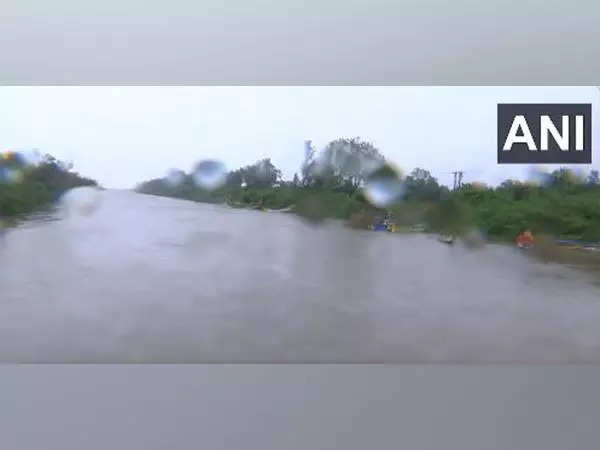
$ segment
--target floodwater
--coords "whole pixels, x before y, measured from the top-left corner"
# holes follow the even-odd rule
[[[489,245],[480,250],[444,245],[431,236],[416,234],[406,235],[349,230],[336,223],[314,226],[291,214],[250,211],[137,194],[131,191],[102,191],[100,208],[90,215],[40,214],[8,232],[0,245],[0,362],[151,362],[155,363],[220,362],[349,362],[580,363],[600,363],[600,289],[589,274],[560,265],[540,263],[507,246]]]

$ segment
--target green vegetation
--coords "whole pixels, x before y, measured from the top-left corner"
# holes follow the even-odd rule
[[[160,179],[154,180],[144,183],[137,188],[138,192],[210,203],[226,203],[233,207],[277,210],[290,208],[298,214],[310,220],[316,221],[327,218],[344,219],[368,206],[361,193],[352,194],[347,192],[308,187],[296,186],[291,183],[282,183],[276,187],[246,187],[226,185],[214,190],[207,190],[196,187],[190,176],[186,176],[185,180],[177,185],[170,185]]]
[[[524,182],[508,180],[494,189],[478,183],[467,184],[454,191],[440,189],[437,199],[433,182],[428,189],[416,188],[416,197],[409,192],[404,203],[397,206],[396,210],[409,211],[437,231],[453,232],[459,234],[475,227],[493,240],[513,240],[517,234],[525,228],[529,228],[536,234],[548,234],[565,239],[592,241],[600,241],[600,186],[597,172],[593,171],[587,180],[578,179],[571,170],[561,168],[546,176],[540,183]]]
[[[476,189],[465,187],[456,193],[456,197],[471,209],[473,222],[481,229],[487,232],[490,237],[502,239],[513,239],[516,234],[524,228],[530,228],[535,233],[546,233],[566,239],[573,239],[589,241],[600,241],[600,185],[596,183],[579,183],[565,184],[561,182],[564,175],[570,173],[565,169],[553,172],[551,182],[545,187],[514,182],[506,183],[495,189]]]
[[[546,175],[537,183],[508,180],[494,188],[478,183],[467,184],[453,191],[438,183],[427,170],[417,168],[405,177],[385,162],[384,158],[372,144],[355,138],[334,140],[318,155],[308,141],[300,176],[294,175],[293,181],[283,181],[279,170],[267,159],[229,173],[222,186],[211,191],[197,187],[191,174],[183,174],[179,183],[170,183],[165,179],[154,179],[138,186],[139,192],[205,202],[226,203],[234,207],[250,207],[260,209],[290,209],[309,220],[319,220],[327,218],[346,219],[353,226],[366,227],[386,217],[401,228],[422,225],[426,230],[446,233],[461,234],[475,228],[492,240],[512,241],[521,230],[528,227],[536,234],[547,234],[566,239],[600,241],[600,181],[596,170],[586,179],[579,179],[572,171],[562,168]],[[389,190],[394,177],[402,187],[402,195],[392,199],[382,206],[369,195],[369,184],[375,177],[385,177],[384,189]]]
[[[74,172],[70,171],[71,167],[49,155],[44,156],[34,163],[29,163],[24,155],[20,153],[11,152],[9,153],[0,153],[0,218],[5,217],[13,218],[33,211],[38,208],[57,200],[62,193],[73,187],[82,186],[96,185],[95,181],[80,176]]]
[[[259,209],[290,209],[308,220],[315,221],[326,219],[347,219],[356,214],[373,214],[379,210],[369,205],[359,187],[366,177],[365,167],[369,163],[385,161],[382,155],[369,143],[353,138],[334,141],[323,152],[320,158],[316,157],[314,149],[308,143],[301,179],[296,173],[293,181],[288,182],[281,180],[281,173],[268,158],[226,174],[223,186],[213,190],[203,189],[196,184],[194,174],[186,174],[180,171],[178,183],[165,178],[155,179],[140,184],[137,188],[137,192],[211,203],[226,203],[233,207],[247,207]]]

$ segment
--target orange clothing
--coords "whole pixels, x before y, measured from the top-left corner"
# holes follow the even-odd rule
[[[534,237],[533,236],[529,230],[526,231],[518,235],[516,242],[519,247],[529,247],[534,245],[535,241]]]

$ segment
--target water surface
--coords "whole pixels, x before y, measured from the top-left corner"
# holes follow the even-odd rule
[[[101,207],[89,216],[42,213],[9,232],[0,248],[0,362],[512,362],[600,362],[600,289],[586,273],[562,266],[537,262],[507,246],[491,245],[476,251],[459,246],[447,246],[426,235],[405,235],[351,230],[334,223],[314,227],[291,214],[250,211],[111,190],[103,192]]]

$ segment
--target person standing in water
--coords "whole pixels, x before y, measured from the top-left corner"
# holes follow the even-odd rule
[[[529,229],[525,229],[517,236],[516,243],[519,248],[530,248],[534,246],[535,241],[531,231]]]

